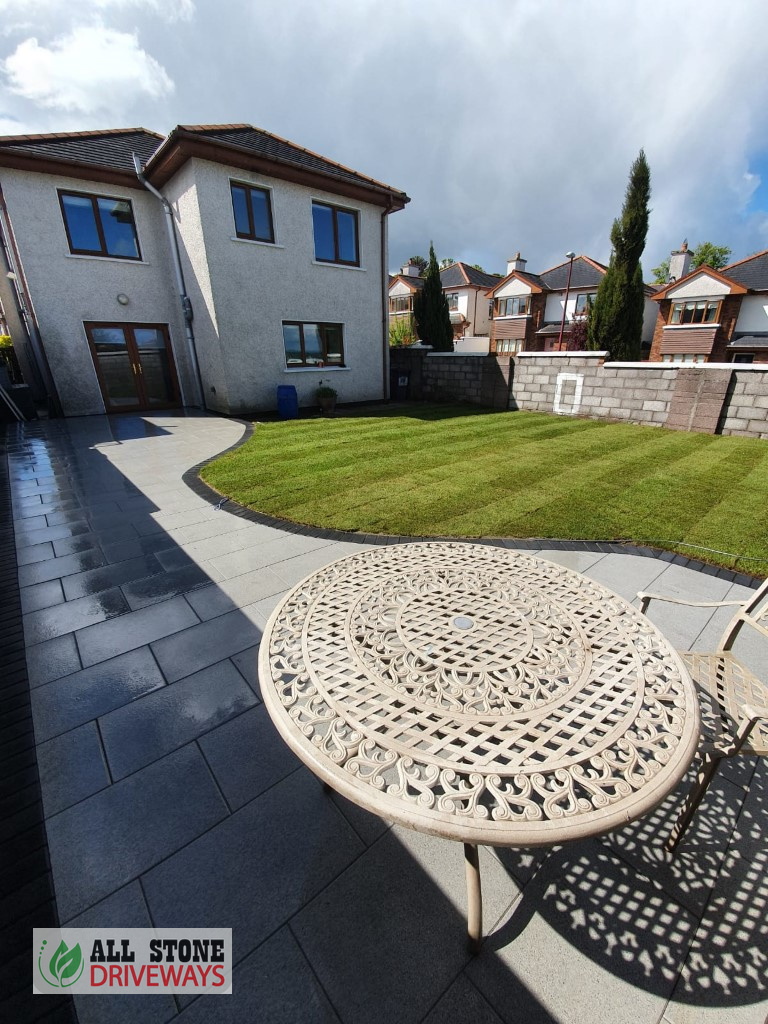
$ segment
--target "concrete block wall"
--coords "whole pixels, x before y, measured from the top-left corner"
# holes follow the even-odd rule
[[[430,353],[426,345],[391,350],[392,376],[408,377],[409,385],[400,397],[435,401],[458,400],[500,409],[537,411],[713,433],[719,433],[768,439],[768,364],[724,364],[676,365],[655,362],[631,363],[606,363],[606,352],[581,352],[519,353],[514,357]]]

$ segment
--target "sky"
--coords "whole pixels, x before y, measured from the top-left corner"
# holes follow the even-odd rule
[[[304,0],[0,0],[0,135],[141,126],[166,134],[176,124],[251,123],[403,190],[412,202],[389,219],[390,270],[434,245],[439,258],[462,259],[499,273],[518,249],[535,273],[562,262],[568,249],[608,262],[612,221],[620,213],[630,166],[642,147],[650,164],[652,188],[650,227],[643,262],[645,276],[685,240],[729,246],[734,261],[768,248],[768,4],[763,0],[680,0],[664,7],[639,0]]]

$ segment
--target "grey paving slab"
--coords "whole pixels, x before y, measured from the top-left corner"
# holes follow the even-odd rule
[[[593,565],[588,572],[589,577],[628,600],[632,601],[639,590],[651,589],[651,584],[655,587],[657,579],[663,571],[663,564],[655,559],[640,556],[623,554],[607,554]]]
[[[233,976],[233,993],[231,997],[202,996],[180,1015],[178,1024],[338,1024],[338,1018],[288,928],[282,928],[236,967]]]
[[[116,709],[163,685],[165,681],[149,649],[145,647],[107,661],[37,687],[30,693],[37,741],[41,742]]]
[[[320,786],[306,770],[293,774],[227,818],[204,835],[144,875],[142,881],[152,916],[158,927],[221,927],[221,921],[233,928],[233,951],[236,962],[242,959],[322,889],[360,854],[364,846],[330,802],[323,799]]]
[[[258,643],[261,636],[260,630],[240,611],[233,611],[169,636],[152,644],[152,649],[166,678],[170,681],[174,681],[240,652]],[[156,609],[145,609],[150,613]]]
[[[257,538],[264,541],[273,540],[278,532],[266,527],[251,523],[239,517],[220,511],[216,517],[202,520],[198,523],[181,527],[175,531],[174,536],[177,541],[185,545],[204,540],[245,531],[255,544]]]
[[[98,996],[75,996],[75,1002],[79,1024],[164,1024],[176,1015],[177,1009],[173,996],[168,994],[140,995],[99,994]],[[131,882],[75,918],[70,923],[72,927],[85,928],[148,928],[152,925],[139,883]]]
[[[278,734],[264,707],[260,705],[249,710],[201,737],[199,744],[214,775],[231,808],[235,810],[247,803],[299,768],[301,763]],[[181,684],[172,684],[171,688]]]
[[[697,919],[646,878],[629,867],[596,841],[572,844],[555,852],[525,889],[522,897],[499,928],[486,940],[482,952],[467,968],[467,975],[506,1023],[524,1021],[564,1024],[658,1024],[696,929]]]
[[[190,541],[182,540],[179,535],[184,531],[179,531],[175,534],[187,554],[196,560],[209,559],[243,549],[261,542],[261,531],[268,531],[269,528],[250,523],[245,520],[238,520],[241,524],[241,529],[217,533],[202,539]]]
[[[20,566],[18,571],[19,585],[23,587],[85,571],[103,565],[106,558],[98,548],[57,558],[52,558],[41,562]]]
[[[197,564],[181,547],[175,546],[157,552],[155,556],[167,572]]]
[[[265,598],[253,604],[244,606],[241,611],[263,632],[270,616],[279,602],[289,591],[285,590]]]
[[[60,580],[53,580],[20,589],[20,598],[23,612],[27,613],[62,603],[65,599]]]
[[[254,603],[263,598],[285,590],[285,582],[271,569],[263,568],[205,587],[187,595],[187,599],[201,620],[207,620]]]
[[[582,551],[574,550],[574,551],[551,549],[544,549],[537,550],[536,557],[551,561],[582,573],[587,572],[606,556],[602,552]]]
[[[470,959],[466,951],[466,902],[462,845],[394,827],[299,913],[290,926],[343,1022],[375,1020],[379,1023],[416,1024],[430,1010]],[[486,919],[490,928],[518,894],[517,888],[486,850],[481,850]]]
[[[18,524],[15,529],[16,543],[17,548],[33,544],[56,541],[83,535],[90,532],[86,523],[80,524],[76,527],[63,526],[49,527],[44,522],[35,528],[29,528],[29,521],[25,521],[23,529],[19,529]]]
[[[275,567],[276,563],[292,558],[299,554],[329,545],[329,541],[302,535],[284,535],[279,540],[261,543],[230,554],[212,558],[211,562],[220,572],[223,578],[227,579],[266,566]]]
[[[197,617],[181,596],[164,602],[158,606],[153,606],[128,613],[114,620],[102,622],[79,631],[76,635],[83,665],[89,666],[183,630],[197,622]],[[173,678],[177,678],[190,673],[185,672]]]
[[[175,541],[164,531],[160,530],[150,536],[143,536],[110,543],[103,544],[102,548],[107,562],[113,564],[155,553],[175,546]]]
[[[95,722],[90,722],[37,746],[37,755],[45,815],[49,817],[108,786],[110,782]]]
[[[23,616],[24,631],[27,642],[34,644],[107,620],[129,610],[129,606],[120,588],[113,588],[94,595],[28,613]]]
[[[233,664],[228,659],[194,675],[156,690],[102,717],[99,722],[103,742],[113,779],[118,780],[220,725],[256,704],[257,698]]]
[[[98,593],[123,584],[158,574],[164,571],[154,555],[142,555],[114,564],[104,565],[98,568],[66,577],[61,582],[68,602],[78,598]]]
[[[30,686],[33,688],[78,671],[82,666],[74,635],[67,634],[40,644],[26,647],[27,670]]]
[[[44,515],[41,515],[23,519],[23,524],[19,522],[19,526],[23,525],[24,530],[28,532],[34,532],[44,528],[49,525]],[[25,538],[24,543],[30,543]]]
[[[82,507],[74,510],[52,512],[45,516],[45,521],[48,526],[69,525],[85,525],[90,529],[90,524]]]
[[[96,549],[100,547],[98,535],[90,532],[77,536],[55,541],[53,543],[54,554],[58,557],[82,552],[88,550]]]
[[[122,590],[131,608],[135,610],[164,601],[169,598],[210,584],[210,577],[203,569],[192,563],[174,571],[164,572],[122,585]]]
[[[362,545],[351,543],[344,543],[336,542],[312,551],[299,553],[295,557],[287,558],[275,563],[272,567],[288,587],[293,587],[310,574],[339,559],[359,553]]]
[[[709,900],[733,834],[745,794],[719,773],[712,782],[685,836],[674,855],[667,852],[665,842],[680,811],[685,794],[693,782],[692,769],[678,788],[651,813],[603,838],[602,842],[643,874],[651,878],[675,900],[699,917]]]
[[[44,561],[55,556],[52,542],[45,542],[17,549],[17,565],[22,566]]]
[[[230,658],[257,695],[261,698],[258,676],[258,654],[259,646],[256,645],[238,653]]]
[[[191,744],[56,815],[46,823],[60,917],[64,923],[182,848],[227,816],[227,810],[200,752]]]
[[[490,1006],[464,973],[462,973],[423,1020],[423,1024],[503,1024],[501,1019]]]

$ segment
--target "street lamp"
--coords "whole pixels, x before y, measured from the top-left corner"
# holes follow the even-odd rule
[[[573,262],[576,256],[575,252],[569,251],[565,255],[569,260],[569,266],[564,304],[560,328],[558,344],[558,350],[562,350],[562,343],[566,314],[571,278]]]

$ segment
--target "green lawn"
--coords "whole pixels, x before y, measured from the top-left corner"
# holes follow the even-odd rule
[[[221,493],[262,512],[303,523],[346,530],[414,535],[541,537],[593,540],[623,539],[665,547],[751,573],[768,575],[768,442],[706,435],[532,413],[494,413],[460,406],[423,406],[369,411],[356,415],[256,424],[254,435],[245,445],[204,468],[202,477]],[[723,556],[684,545],[680,542],[729,553]]]

